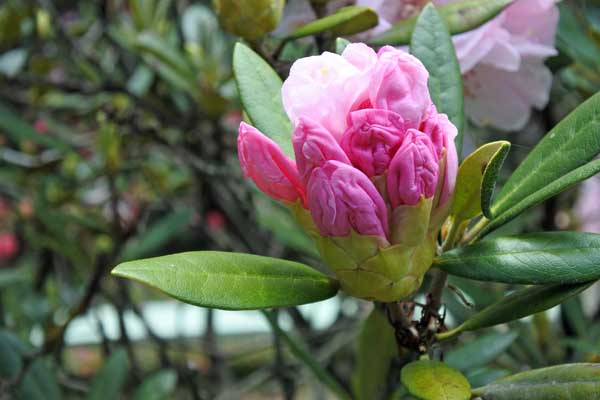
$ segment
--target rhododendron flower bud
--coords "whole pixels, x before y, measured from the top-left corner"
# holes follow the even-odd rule
[[[298,169],[303,181],[307,182],[308,178],[315,167],[320,167],[328,160],[336,160],[350,165],[348,157],[333,136],[326,129],[316,122],[308,118],[301,117],[295,128],[292,140]]]
[[[359,168],[370,177],[383,174],[387,168],[391,159],[402,141],[405,132],[403,119],[400,115],[388,110],[370,109],[364,109],[348,114],[348,129],[342,139],[342,146],[353,164]]]
[[[370,101],[374,107],[393,111],[401,115],[408,127],[416,128],[426,112],[431,103],[430,97],[427,85],[428,73],[421,62],[413,56],[401,50],[396,49],[390,46],[385,46],[378,52],[378,59],[373,72],[370,87]]]
[[[438,182],[439,158],[432,142],[428,135],[415,129],[409,129],[400,147],[391,162],[387,178],[387,188],[392,207],[400,205],[416,205],[421,198],[432,198],[435,194]]]
[[[328,161],[321,167],[314,170],[309,180],[307,190],[308,205],[314,221],[322,233],[327,236],[347,236],[353,230],[362,235],[371,235],[381,237],[384,241],[388,230],[387,213],[385,203],[372,182],[360,171],[349,165],[336,161]]]
[[[261,190],[275,199],[292,203],[305,196],[301,186],[300,179],[296,166],[293,161],[288,158],[274,142],[252,126],[242,122],[239,127],[238,144],[238,154],[241,166],[245,176],[250,177]]]
[[[454,141],[457,134],[457,129],[449,120],[446,114],[439,114],[433,111],[430,116],[423,121],[421,125],[420,130],[428,135],[432,141],[439,159],[443,160],[444,172],[441,190],[437,206],[445,205],[450,197],[454,190],[458,168],[458,157]]]
[[[424,274],[432,264],[439,230],[447,215],[457,172],[457,159],[454,141],[457,132],[446,116],[438,113],[430,98],[427,86],[428,72],[416,58],[390,47],[385,48],[377,54],[364,44],[350,44],[341,56],[330,53],[304,58],[295,62],[281,90],[284,107],[294,126],[292,141],[296,158],[295,163],[284,155],[275,143],[247,124],[241,123],[238,142],[240,162],[244,171],[265,193],[289,206],[300,225],[312,236],[323,259],[339,279],[342,289],[353,296],[387,302],[399,300],[412,294],[420,287]]]

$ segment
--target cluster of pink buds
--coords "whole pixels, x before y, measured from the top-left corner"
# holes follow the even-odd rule
[[[396,301],[411,294],[418,288],[434,257],[439,230],[447,215],[455,183],[458,163],[454,141],[457,131],[446,115],[438,113],[430,98],[427,84],[428,73],[420,61],[407,53],[388,46],[376,53],[365,44],[350,44],[341,55],[326,52],[321,55],[300,59],[294,63],[282,89],[283,105],[294,126],[292,139],[295,161],[286,156],[276,143],[248,124],[240,123],[238,142],[239,159],[244,173],[266,194],[290,206],[302,226],[315,238],[320,254],[339,279],[344,290],[353,296],[382,301]]]

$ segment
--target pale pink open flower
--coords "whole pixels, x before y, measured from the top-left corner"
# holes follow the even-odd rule
[[[348,45],[342,55],[329,53],[301,59],[294,63],[282,89],[284,107],[294,126],[292,141],[295,154],[295,162],[284,155],[274,142],[249,125],[242,123],[239,130],[238,145],[240,162],[245,175],[251,178],[262,191],[279,201],[298,204],[308,211],[320,234],[325,237],[345,237],[353,233],[377,237],[380,245],[393,244],[389,232],[397,232],[396,220],[392,217],[397,206],[415,206],[422,200],[432,200],[437,193],[443,193],[434,208],[440,208],[448,202],[453,192],[458,165],[454,141],[457,131],[445,115],[438,113],[430,98],[427,86],[428,74],[421,62],[409,54],[390,47],[383,48],[378,53],[361,43]]]
[[[516,0],[497,16],[476,29],[454,36],[453,39],[463,76],[465,90],[466,114],[476,124],[482,126],[490,126],[507,131],[518,130],[524,127],[530,117],[532,109],[543,109],[548,101],[552,78],[551,72],[544,64],[545,59],[556,54],[554,39],[559,16],[556,0]],[[357,0],[356,4],[370,6],[378,12],[380,24],[371,31],[371,35],[383,32],[395,23],[418,14],[428,1],[420,0]],[[458,0],[433,0],[434,4],[442,6]]]

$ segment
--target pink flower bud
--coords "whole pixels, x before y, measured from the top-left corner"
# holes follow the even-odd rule
[[[354,165],[360,169],[369,177],[383,174],[388,167],[390,161],[402,141],[405,131],[403,120],[401,116],[391,111],[375,109],[365,109],[350,113],[348,117],[348,129],[342,139],[342,147]]]
[[[294,130],[293,137],[293,143],[297,167],[303,182],[307,182],[313,169],[322,166],[327,160],[335,160],[343,163],[350,164],[349,159],[331,133],[326,130],[323,126],[311,119],[304,117],[300,117],[299,121]]]
[[[388,218],[386,206],[381,196],[369,178],[356,168],[338,161],[327,161],[323,166],[314,170],[309,180],[307,190],[308,206],[316,225],[323,236],[347,236],[353,230],[362,235],[372,235],[381,237],[385,239],[388,231]]]
[[[429,198],[434,196],[437,188],[439,167],[439,160],[432,142],[428,135],[415,129],[409,129],[400,147],[390,163],[387,179],[387,188],[392,207],[396,207],[400,205],[416,205],[422,197]]]
[[[431,102],[427,85],[428,73],[422,63],[415,57],[401,50],[396,49],[390,46],[385,46],[378,52],[378,60],[374,68],[370,84],[370,100],[374,108],[384,109],[393,111],[402,116],[408,128],[417,128]]]
[[[292,160],[285,156],[277,144],[252,126],[242,122],[239,127],[238,144],[238,155],[244,175],[251,178],[264,193],[279,201],[294,202],[300,198],[305,204],[305,195],[300,182],[300,178],[295,164]]]
[[[9,232],[0,233],[0,262],[8,260],[15,256],[19,249],[19,244],[14,234]]]
[[[445,151],[445,157],[444,178],[442,184],[442,188],[439,200],[438,205],[444,205],[454,191],[458,166],[458,156],[454,140],[457,135],[457,129],[449,120],[447,115],[434,112],[426,119],[421,124],[420,130],[428,135],[432,141],[437,155],[441,161],[444,149]]]

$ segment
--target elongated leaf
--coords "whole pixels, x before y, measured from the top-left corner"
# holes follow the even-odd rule
[[[484,366],[493,361],[500,355],[514,342],[518,335],[518,332],[512,331],[510,332],[492,332],[477,338],[472,341],[468,342],[462,346],[454,349],[446,354],[444,358],[445,363],[454,368],[464,371],[472,368]]]
[[[386,386],[388,372],[392,361],[398,352],[393,329],[381,311],[374,309],[369,316],[364,322],[358,340],[358,346],[356,354],[356,364],[352,379],[353,389],[356,399],[361,400],[380,399]]]
[[[489,385],[472,390],[473,396],[479,396],[486,400],[548,400],[552,399],[571,400],[583,400],[600,398],[600,364],[582,363],[578,364],[566,364],[523,372],[500,379]]]
[[[169,69],[173,75],[178,77],[181,81],[192,86],[190,89],[194,89],[195,74],[190,62],[186,59],[184,55],[180,53],[162,38],[151,32],[142,32],[137,38],[135,45],[137,49],[152,56],[165,67]]]
[[[93,379],[90,391],[85,399],[90,400],[96,400],[115,399],[119,397],[127,376],[129,365],[127,355],[123,349],[119,349],[112,354],[106,361]]]
[[[169,295],[184,302],[199,306],[234,310],[292,306],[319,301],[334,296],[338,290],[336,282],[319,272],[303,264],[284,260],[247,254],[210,251],[201,251],[176,254],[122,263],[114,269],[111,274],[135,280],[160,290]]]
[[[549,285],[525,288],[517,291],[509,295],[472,316],[460,325],[450,331],[438,335],[438,339],[442,340],[447,338],[452,337],[461,332],[474,330],[501,324],[543,311],[555,306],[586,289],[592,283],[582,283],[584,284],[564,285]]]
[[[427,400],[438,400],[442,399],[451,400],[466,400],[470,399],[470,386],[468,381],[460,372],[439,361],[425,360],[421,360],[406,365],[401,371],[401,381],[411,394],[420,399]]]
[[[51,136],[38,133],[33,127],[23,120],[21,118],[19,113],[3,102],[0,102],[0,130],[16,142],[20,143],[25,140],[29,140],[47,148],[52,148],[64,151],[68,151],[72,149],[70,144]]]
[[[592,175],[600,169],[600,162],[592,160],[600,153],[600,114],[598,110],[600,106],[600,93],[597,93],[578,107],[551,130],[538,144],[510,177],[498,195],[496,200],[491,208],[491,213],[494,220],[502,218],[505,223],[507,218],[505,214],[516,216],[514,209],[521,211],[536,204],[534,201],[541,201]]]
[[[20,399],[35,400],[59,400],[62,398],[62,394],[58,385],[55,375],[46,365],[43,359],[38,359],[30,366],[25,374],[21,383],[16,389],[17,394],[16,398]]]
[[[170,240],[185,229],[192,217],[193,210],[189,208],[182,208],[162,218],[148,228],[142,235],[131,242],[127,245],[123,252],[122,260],[130,260],[154,254],[158,251]]]
[[[600,235],[580,232],[545,232],[495,238],[483,241],[445,253],[434,261],[434,265],[452,274],[476,280],[523,284],[550,284],[555,283],[568,284],[585,282],[600,279]]]
[[[315,360],[305,346],[293,338],[278,325],[277,319],[275,313],[264,310],[262,312],[265,316],[275,334],[279,335],[283,341],[289,348],[293,355],[307,367],[319,381],[333,393],[338,399],[347,400],[351,400],[345,390],[335,378],[331,376],[327,370],[321,366],[317,360]]]
[[[511,207],[503,213],[494,216],[492,220],[481,230],[477,236],[479,238],[519,216],[522,212],[548,199],[580,182],[593,176],[600,172],[600,160],[594,160],[550,182],[537,191],[531,194]]]
[[[135,392],[132,400],[164,400],[173,398],[173,392],[175,391],[177,382],[177,373],[173,370],[162,370],[153,374],[142,382]]]
[[[458,154],[461,154],[464,126],[464,106],[462,78],[455,50],[448,30],[436,8],[430,3],[424,9],[417,20],[410,44],[411,53],[415,55],[425,66],[429,73],[428,85],[431,97],[439,112],[447,114],[450,120],[458,128],[458,134],[455,140]]]
[[[438,8],[439,11],[451,34],[456,34],[471,30],[479,26],[493,18],[512,2],[512,0],[462,0]],[[370,42],[375,45],[401,45],[409,43],[411,35],[415,26],[417,18],[413,17],[396,24],[392,28],[371,40]]]
[[[340,9],[336,12],[332,14],[304,25],[297,29],[287,36],[287,39],[295,39],[313,35],[327,31],[331,31],[335,34],[340,35],[349,35],[361,32],[378,25],[378,18],[376,13],[369,7],[357,6],[348,6]]]
[[[510,143],[505,141],[498,141],[483,145],[468,156],[461,164],[458,171],[455,195],[452,206],[451,213],[454,217],[460,221],[471,218],[481,213],[483,204],[488,205],[499,169],[510,148]]]
[[[281,97],[281,91],[282,81],[274,70],[257,54],[247,46],[239,42],[235,45],[233,57],[233,67],[240,98],[246,112],[254,126],[277,143],[281,147],[285,154],[292,158],[294,157],[291,139],[292,125],[283,108]]]

